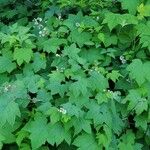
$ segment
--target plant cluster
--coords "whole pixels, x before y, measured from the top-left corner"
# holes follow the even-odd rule
[[[0,149],[41,150],[103,150],[148,150],[150,145],[150,0],[21,0],[0,0],[0,67]]]

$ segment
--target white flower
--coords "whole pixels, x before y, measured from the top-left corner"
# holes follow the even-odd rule
[[[61,15],[59,15],[58,17],[59,21],[61,19]]]
[[[125,58],[123,61],[122,59],[122,64],[125,64],[126,62]]]
[[[54,55],[57,57],[60,57],[60,55],[58,54]]]
[[[46,27],[42,30],[47,31]]]
[[[40,36],[42,33],[42,31],[39,31]]]
[[[99,16],[98,17],[97,15],[96,20],[99,20]]]
[[[61,108],[57,110],[63,114],[66,114],[67,112],[64,108]]]
[[[123,57],[121,54],[120,59],[123,65],[124,64],[126,63],[126,58],[125,60],[124,55]]]
[[[120,58],[120,60],[123,60],[124,58],[125,57],[121,55]]]
[[[8,86],[7,84],[4,88],[4,92],[8,92],[10,90],[11,86],[10,83]]]
[[[80,23],[77,22],[75,25],[77,26],[75,27],[80,27]]]
[[[129,77],[128,79],[126,79],[127,82],[131,82],[130,81]]]
[[[8,92],[9,90],[6,86],[4,89],[5,92]]]
[[[41,22],[42,22],[42,18],[38,17],[37,20]]]
[[[58,67],[56,67],[56,71],[59,71]]]
[[[106,90],[110,93],[113,94],[113,91],[109,90]]]

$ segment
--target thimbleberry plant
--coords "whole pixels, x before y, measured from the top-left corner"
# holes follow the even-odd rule
[[[0,3],[0,109],[0,149],[6,150],[75,150],[148,150],[150,146],[150,61],[150,0],[47,0],[1,0]]]

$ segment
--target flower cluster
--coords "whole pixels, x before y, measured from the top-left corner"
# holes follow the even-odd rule
[[[56,67],[56,71],[63,72],[65,71],[63,70],[67,69],[65,67],[61,67],[61,68]]]
[[[38,17],[39,18],[35,18],[33,19],[34,25],[34,26],[38,28],[39,32],[39,36],[42,37],[46,36],[48,33],[48,31],[46,27],[44,27],[42,18]],[[46,23],[46,22],[45,21],[45,23]]]
[[[4,88],[4,92],[8,92],[10,90],[11,86],[10,83],[8,86],[7,84]]]
[[[66,114],[68,112],[63,108],[61,108],[57,110],[59,111],[59,112],[63,114]]]
[[[125,60],[124,55],[123,57],[121,54],[120,59],[123,65],[124,64],[126,63],[126,58]]]

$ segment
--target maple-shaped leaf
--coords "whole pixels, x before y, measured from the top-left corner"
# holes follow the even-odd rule
[[[33,55],[33,52],[31,48],[16,48],[14,52],[14,60],[16,60],[19,66],[25,61],[26,63],[30,63],[29,62],[31,59]]]
[[[0,126],[4,125],[7,121],[10,125],[14,125],[16,117],[16,116],[20,117],[20,112],[18,104],[13,100],[15,99],[12,99],[5,95],[1,95],[0,98],[0,119],[1,117],[0,122]]]
[[[64,56],[67,56],[71,59],[78,61],[79,59],[78,53],[81,51],[79,48],[77,48],[76,44],[73,44],[70,46],[65,47],[63,52]]]
[[[17,125],[18,127],[17,123],[13,125],[11,125],[7,123],[5,125],[1,127],[0,125],[0,142],[5,143],[11,143],[15,142],[16,138],[14,134],[14,131],[18,128]]]
[[[104,124],[103,129],[105,131],[97,133],[96,138],[97,140],[98,138],[98,144],[103,147],[104,146],[107,150],[110,146],[110,144],[112,140],[112,132],[111,128],[105,125]]]
[[[94,61],[99,60],[104,58],[103,54],[102,56],[101,54],[101,52],[100,54],[98,47],[97,49],[95,48],[89,48],[91,49],[86,50],[88,49],[82,49],[81,53],[80,51],[80,56],[84,59],[89,63],[94,63]]]
[[[103,24],[107,23],[110,30],[110,31],[118,25],[121,25],[122,27],[129,24],[138,24],[137,18],[135,16],[128,14],[124,14],[120,15],[122,14],[117,14],[110,12],[105,14],[105,19],[103,20]]]
[[[85,133],[82,133],[82,135],[80,135],[74,140],[73,145],[77,146],[78,148],[78,150],[87,150],[85,149],[94,150],[99,150],[99,147],[95,139],[94,135]]]
[[[150,52],[150,31],[149,30],[150,26],[150,22],[149,20],[146,24],[140,23],[142,24],[137,25],[137,32],[140,37],[140,42],[142,45],[142,47],[148,47],[148,48]]]
[[[18,132],[17,133],[16,142],[19,147],[21,147],[23,140],[27,137],[29,137],[29,133],[26,131],[22,129],[23,130],[21,130]]]
[[[67,40],[58,38],[51,38],[47,40],[42,43],[43,49],[45,51],[49,53],[51,52],[56,53],[60,46],[60,45],[64,44],[65,46],[67,44]]]
[[[80,25],[84,18],[84,17],[81,11],[77,13],[77,15],[70,14],[68,18],[69,19],[67,19],[62,23],[65,25],[71,30],[73,30],[79,27],[77,26]]]
[[[6,56],[0,56],[0,73],[8,72],[9,73],[16,68],[16,65],[13,61],[12,63],[12,59]]]
[[[148,61],[144,63],[139,59],[134,59],[131,64],[127,67],[127,70],[130,72],[129,75],[131,79],[135,79],[137,82],[140,87],[146,80],[150,81],[150,75],[149,77],[150,71],[150,63]]]
[[[43,116],[37,116],[34,121],[32,121],[28,129],[30,133],[31,133],[29,137],[31,141],[31,144],[33,149],[37,149],[38,148],[46,142],[48,135],[48,130],[47,119]]]
[[[144,5],[143,3],[141,4],[137,7],[138,13],[139,11],[139,16],[137,16],[141,19],[143,19],[145,17],[149,17],[150,15],[150,4]]]
[[[144,63],[143,67],[144,75],[146,80],[150,81],[150,62],[148,61]]]
[[[61,120],[61,113],[57,110],[59,109],[55,107],[51,107],[48,111],[47,109],[46,115],[50,115],[51,124],[55,124],[57,122]]]
[[[136,114],[139,115],[144,111],[147,111],[148,107],[148,103],[147,99],[143,98],[141,98],[139,102],[135,108]]]
[[[144,110],[147,111],[148,107],[148,103],[146,99],[141,97],[140,92],[136,90],[130,90],[128,95],[127,96],[124,100],[125,101],[129,101],[128,110],[135,110],[137,115],[140,115]]]
[[[134,59],[131,64],[127,67],[127,69],[130,73],[129,74],[130,78],[135,79],[137,82],[139,86],[143,84],[145,81],[144,72],[143,68],[143,64],[141,60],[139,59]]]
[[[141,128],[145,131],[146,131],[148,124],[148,118],[146,114],[142,114],[138,116],[136,116],[134,117],[135,125],[136,127]]]
[[[77,30],[73,30],[70,34],[69,38],[71,41],[72,42],[76,43],[80,46],[78,47],[82,47],[85,43],[85,45],[89,45],[87,44],[90,43],[90,38],[91,40],[92,36],[90,33],[86,32],[81,32],[81,33]]]
[[[112,81],[117,82],[115,81],[119,79],[118,78],[122,76],[119,72],[120,71],[114,70],[112,70],[112,72],[107,74],[107,78],[110,78]]]
[[[39,71],[41,69],[45,69],[46,67],[46,58],[44,54],[41,54],[37,52],[35,54],[34,52],[33,61],[32,65],[35,72]]]
[[[89,119],[93,119],[95,125],[102,125],[104,123],[108,125],[108,126],[112,126],[112,118],[111,113],[108,107],[108,105],[104,104],[99,105],[95,102],[90,102],[92,103],[87,104],[87,106],[89,110],[86,115],[86,118]]]
[[[128,149],[135,150],[133,149],[140,150],[141,150],[143,146],[143,145],[139,143],[135,143],[135,137],[134,133],[130,130],[127,130],[126,134],[123,134],[120,139],[121,140],[119,144],[118,145],[119,150],[124,150]]]
[[[49,123],[48,125],[48,129],[47,134],[48,134],[47,139],[48,143],[51,143],[49,144],[54,145],[56,142],[56,145],[58,145],[65,140],[69,145],[71,141],[71,135],[70,131],[66,131],[65,129],[60,123],[52,124]]]
[[[10,84],[9,85],[9,89],[7,93],[7,96],[11,99],[15,99],[19,98],[22,99],[20,98],[24,99],[27,98],[27,90],[23,81],[19,80],[16,80],[16,81]]]
[[[85,96],[81,95],[77,97],[75,97],[73,93],[68,93],[69,98],[69,102],[76,104],[76,106],[80,107],[81,109],[81,107],[86,105],[89,101],[89,93]]]
[[[50,82],[48,82],[47,89],[51,90],[51,94],[54,95],[58,93],[59,94],[63,97],[64,93],[68,90],[68,85],[66,84],[61,84],[62,81],[65,81],[65,77],[64,74],[58,71],[55,71],[48,75],[50,78],[49,77]]]
[[[50,82],[55,82],[62,83],[60,82],[65,81],[65,75],[59,71],[53,71],[52,73],[48,75],[49,77]]]
[[[91,120],[84,119],[82,118],[78,118],[74,117],[72,120],[73,125],[75,130],[74,133],[75,135],[79,133],[83,130],[87,133],[91,134],[91,124],[92,124]]]
[[[103,91],[104,89],[108,88],[108,81],[102,74],[95,71],[93,71],[89,74],[91,75],[89,78],[89,85],[93,91],[94,90],[95,90],[99,92],[99,91]]]
[[[78,118],[82,113],[81,109],[78,107],[68,102],[68,103],[63,104],[61,105],[66,111],[68,115],[72,116],[76,116]]]
[[[95,99],[97,100],[98,104],[105,103],[107,103],[109,100],[106,94],[101,92],[100,92],[96,95]]]
[[[47,89],[49,89],[50,90],[52,95],[59,94],[60,94],[61,97],[63,97],[66,91],[67,93],[68,89],[68,86],[66,84],[62,84],[58,82],[52,82],[48,84]]]
[[[76,15],[72,14],[69,14],[69,15],[68,19],[64,20],[63,25],[67,26],[71,31],[74,30],[78,29],[80,26],[80,25],[84,25],[84,27],[90,28],[99,26],[98,22],[93,19],[92,17],[88,16],[83,16],[83,14],[80,10]]]
[[[79,78],[81,79],[77,79],[79,80],[75,82],[70,85],[69,90],[72,92],[75,97],[78,97],[81,93],[81,95],[86,96],[86,95],[88,91],[87,89],[88,85],[88,81],[84,78]]]
[[[127,9],[131,15],[132,13],[134,16],[137,10],[137,6],[139,5],[140,0],[131,0],[133,1],[129,0],[120,0],[121,2],[122,7],[123,9]]]

